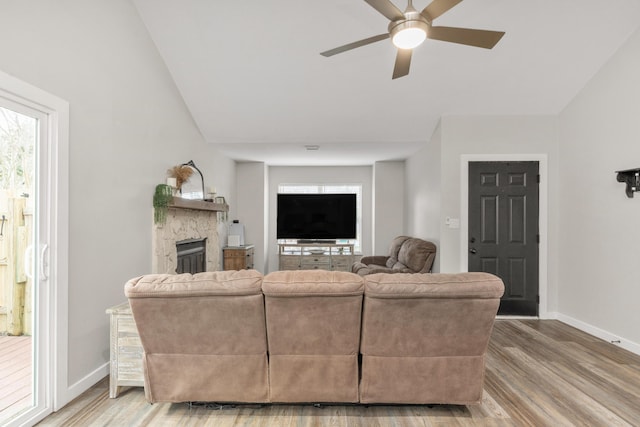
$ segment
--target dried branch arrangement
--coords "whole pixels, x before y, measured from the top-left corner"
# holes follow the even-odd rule
[[[182,165],[183,166],[178,165],[171,168],[167,171],[168,176],[176,179],[176,185],[178,189],[181,189],[183,183],[188,181],[191,176],[194,172],[190,166]]]

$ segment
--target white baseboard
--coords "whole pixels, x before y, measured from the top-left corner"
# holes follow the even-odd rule
[[[549,320],[558,320],[558,318],[559,314],[556,312],[548,312],[540,314],[540,319]]]
[[[557,320],[567,324],[589,334],[618,346],[635,354],[640,355],[640,344],[625,339],[614,334],[589,324],[560,313],[557,313]]]
[[[542,313],[538,316],[530,316],[508,315],[496,315],[496,319],[511,320],[515,319],[516,320],[529,320],[533,319],[548,320],[558,320],[558,312],[545,312],[547,313]]]
[[[101,380],[106,376],[109,375],[110,369],[110,362],[107,362],[96,369],[75,383],[68,387],[63,396],[58,396],[56,408],[55,406],[53,411],[57,411],[90,388]]]

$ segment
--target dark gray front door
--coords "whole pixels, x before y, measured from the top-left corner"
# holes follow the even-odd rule
[[[538,315],[538,272],[539,256],[538,245],[539,241],[538,228],[539,204],[539,162],[510,162],[469,162],[469,250],[468,267],[469,271],[480,271],[492,273],[501,278],[505,285],[505,293],[502,299],[498,313],[514,315]]]

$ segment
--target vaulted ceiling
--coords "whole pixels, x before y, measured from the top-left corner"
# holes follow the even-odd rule
[[[133,0],[204,138],[232,158],[278,165],[367,164],[381,160],[402,159],[419,149],[429,138],[443,115],[530,115],[559,113],[635,30],[640,26],[640,0],[465,0],[434,21],[438,25],[506,31],[505,35],[492,51],[429,39],[414,50],[409,76],[391,80],[396,51],[390,41],[385,40],[328,58],[321,56],[319,52],[387,31],[388,20],[363,0],[247,0],[243,1],[199,0]],[[429,0],[414,0],[415,9],[422,10]],[[318,151],[307,151],[304,145],[319,145]],[[397,7],[403,11],[407,2],[394,0]]]

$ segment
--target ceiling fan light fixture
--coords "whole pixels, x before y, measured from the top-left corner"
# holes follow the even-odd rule
[[[408,20],[410,21],[405,21],[391,29],[391,36],[392,42],[398,49],[412,49],[420,45],[426,39],[428,27],[426,23],[418,20]]]

